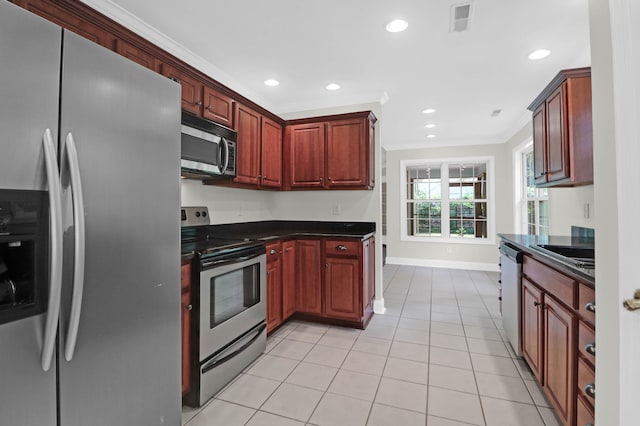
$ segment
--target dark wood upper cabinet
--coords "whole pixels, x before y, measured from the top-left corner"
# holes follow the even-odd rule
[[[122,40],[116,40],[115,42],[116,52],[121,55],[132,61],[137,63],[153,71],[158,71],[157,61],[155,57],[151,54],[128,43]]]
[[[537,186],[579,186],[593,183],[593,146],[591,100],[591,85],[590,68],[562,70],[534,101],[529,107],[533,114],[534,164],[535,182]]]
[[[231,128],[233,128],[233,118],[234,120],[233,110],[234,100],[230,97],[208,86],[204,86],[203,100],[203,117],[210,120]]]
[[[237,104],[235,114],[235,120],[238,137],[236,147],[236,175],[233,182],[244,184],[249,184],[257,186],[260,182],[261,140],[261,118],[260,114],[245,106]]]
[[[372,189],[375,182],[375,116],[370,111],[288,121],[285,132],[284,176],[286,189]]]
[[[327,122],[327,185],[331,187],[352,186],[359,186],[363,187],[368,185],[367,161],[369,145],[369,139],[366,134],[368,123],[361,119],[347,120]]]
[[[278,188],[282,188],[282,147],[283,141],[282,126],[274,121],[262,116],[261,138],[262,142],[261,147],[261,186],[265,187]]]
[[[197,115],[201,115],[202,112],[203,98],[202,99],[204,85],[196,79],[190,76],[186,73],[182,72],[171,66],[163,63],[161,66],[161,73],[165,76],[181,84],[181,103],[182,109]]]
[[[317,123],[303,124],[287,126],[285,132],[285,166],[288,188],[299,188],[303,189],[316,188],[322,188],[324,185],[325,163],[325,126],[323,122]]]

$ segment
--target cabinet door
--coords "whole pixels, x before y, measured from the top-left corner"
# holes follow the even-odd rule
[[[542,303],[543,293],[525,278],[523,278],[522,309],[522,334],[523,354],[534,374],[540,383],[544,384],[542,374],[543,370],[543,326]]]
[[[291,188],[321,188],[324,186],[325,156],[325,130],[324,123],[312,123],[308,124],[288,126],[286,130],[286,139],[285,143],[286,151],[286,157],[288,161],[285,165],[287,171],[288,183]]]
[[[308,313],[320,314],[322,310],[321,247],[320,240],[298,240],[296,243],[296,262],[297,260],[296,277],[297,311]]]
[[[261,149],[262,153],[261,162],[261,186],[266,187],[280,188],[282,185],[282,126],[266,117],[262,117],[262,145]]]
[[[547,138],[547,174],[546,178],[547,182],[552,182],[570,177],[569,161],[568,138],[566,124],[566,115],[565,94],[566,82],[550,95],[546,102]]]
[[[373,303],[375,296],[375,240],[373,237],[363,242],[363,295],[364,293],[363,302],[363,307],[364,311],[373,310]]]
[[[543,103],[534,111],[532,120],[533,122],[533,141],[534,163],[534,184],[542,184],[546,182],[546,154],[547,150],[546,143],[546,104]]]
[[[327,123],[327,183],[329,188],[350,187],[366,187],[368,183],[368,165],[367,161],[369,142],[367,135],[367,120],[363,119],[344,120]]]
[[[233,106],[234,102],[232,98],[221,93],[208,86],[204,86],[203,113],[203,117],[210,120],[231,128],[233,127]]]
[[[556,410],[556,414],[567,424],[571,424],[573,417],[573,408],[576,395],[575,373],[576,369],[576,316],[553,299],[545,295],[544,322],[545,326],[544,335],[544,354],[545,358],[544,371],[544,388],[548,397]]]
[[[368,161],[368,187],[373,189],[375,185],[375,154],[376,150],[375,139],[375,122],[367,119],[367,124],[369,128],[368,135],[369,152]]]
[[[157,71],[156,59],[153,55],[146,52],[122,40],[118,39],[116,41],[116,52],[121,55],[153,71]]]
[[[282,249],[282,315],[284,320],[294,314],[296,310],[296,245],[295,241],[283,242]]]
[[[278,259],[267,263],[267,316],[266,320],[267,324],[267,332],[269,332],[276,327],[282,322],[282,273],[281,260],[278,254]]]
[[[240,104],[236,104],[235,121],[237,133],[236,174],[233,182],[257,185],[259,184],[261,153],[260,146],[260,130],[261,116],[256,112]]]
[[[191,365],[191,343],[190,334],[192,309],[191,300],[191,287],[190,282],[191,268],[191,264],[188,263],[181,266],[181,332],[182,372],[182,396],[188,393],[191,387],[190,375]]]
[[[181,84],[181,105],[182,109],[197,115],[201,115],[202,111],[202,98],[204,85],[194,78],[186,74],[167,64],[161,64],[161,73],[167,77]]]
[[[361,291],[362,287],[362,283],[359,272],[359,263],[358,258],[331,257],[327,257],[325,265],[325,315],[332,317],[359,320],[362,316],[362,295]]]

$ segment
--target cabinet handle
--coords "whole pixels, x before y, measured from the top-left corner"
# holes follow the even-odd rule
[[[543,310],[545,306],[543,303],[536,301],[534,301],[533,305],[536,307],[541,307]]]
[[[290,251],[290,249],[288,248],[284,250],[285,253]]]
[[[193,104],[196,106],[200,106],[202,105],[202,101],[197,101]]]
[[[173,76],[170,76],[169,79],[177,83],[181,83],[181,81],[177,78]]]
[[[347,249],[347,247],[343,245],[339,245],[335,247],[337,248],[335,249],[342,251],[346,251]]]
[[[584,349],[588,353],[595,356],[596,354],[596,348],[595,343],[590,343],[586,345]]]
[[[325,263],[325,268],[328,268],[328,263]]]
[[[332,178],[330,177],[328,177],[328,181],[332,181]]]
[[[277,254],[277,250],[273,249],[271,249],[269,253],[270,254],[272,255]]]
[[[191,304],[187,305],[186,304],[186,309],[190,311],[193,309],[193,305]]]
[[[596,395],[596,391],[595,386],[594,384],[589,384],[585,386],[584,391],[590,397],[595,399]]]
[[[596,312],[596,307],[595,302],[588,302],[585,306],[584,308],[588,311],[594,313]]]
[[[207,110],[211,112],[212,110],[211,105],[207,105],[206,108]]]

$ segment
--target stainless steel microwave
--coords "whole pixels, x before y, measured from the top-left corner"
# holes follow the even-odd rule
[[[237,133],[233,130],[202,118],[183,112],[182,116],[181,137],[181,173],[183,177],[195,178],[226,177],[234,177],[236,173],[236,151]]]

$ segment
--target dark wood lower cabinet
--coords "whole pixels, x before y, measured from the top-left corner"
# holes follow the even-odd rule
[[[296,255],[297,259],[296,278],[297,308],[298,312],[313,314],[322,314],[322,282],[321,259],[321,240],[300,240],[296,241]]]
[[[362,287],[359,270],[358,258],[353,258],[327,257],[325,264],[325,281],[324,292],[325,308],[324,313],[328,316],[353,320],[358,320],[361,315],[360,302],[362,299]]]
[[[572,313],[550,297],[545,294],[544,303],[544,322],[545,326],[544,333],[544,390],[560,418],[567,424],[573,424],[573,406],[575,399],[575,377],[574,373],[576,369],[576,317]]]
[[[296,312],[296,297],[297,293],[296,288],[296,241],[287,241],[282,243],[282,312],[283,320],[285,320]]]
[[[525,256],[523,266],[522,319],[522,332],[524,357],[540,384],[548,400],[553,407],[558,418],[564,426],[582,426],[593,425],[593,396],[583,389],[594,382],[595,340],[595,332],[587,322],[589,318],[582,314],[578,301],[580,292],[587,294],[584,298],[593,301],[593,294],[588,292],[592,288],[530,257]]]
[[[266,245],[267,261],[267,312],[266,322],[267,324],[267,332],[269,332],[282,323],[282,265],[281,256],[282,246],[280,242]]]

